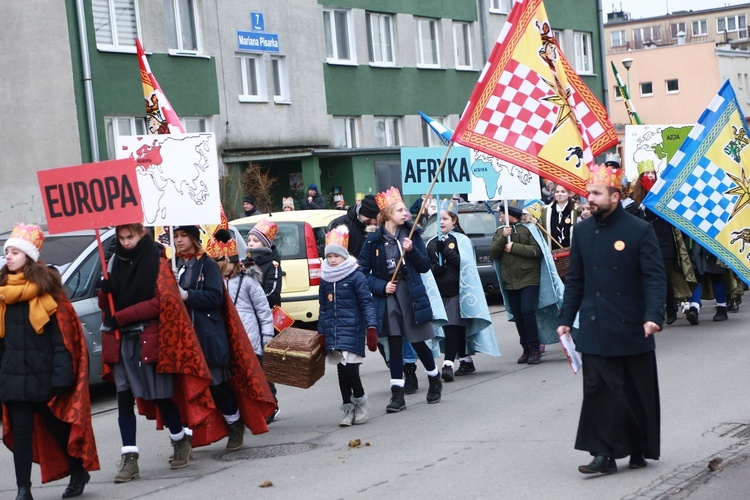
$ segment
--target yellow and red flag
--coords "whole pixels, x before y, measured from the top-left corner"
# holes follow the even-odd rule
[[[588,166],[593,165],[594,157],[617,144],[618,140],[605,109],[572,68],[561,51],[548,20],[542,0],[517,0],[455,130],[452,141],[481,151],[537,173],[580,194],[584,194],[589,172]]]
[[[159,134],[182,133],[186,132],[183,126],[168,100],[161,89],[156,79],[151,71],[144,51],[140,40],[136,38],[137,55],[140,67],[141,78],[144,94],[145,103],[147,114],[147,128],[150,134]]]

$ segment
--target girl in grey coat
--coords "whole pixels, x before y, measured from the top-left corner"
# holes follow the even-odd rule
[[[240,263],[230,263],[227,268],[231,268],[229,273],[225,274],[228,292],[233,301],[257,356],[261,358],[263,354],[263,347],[273,338],[274,330],[272,314],[264,291],[260,283],[263,275],[257,266],[251,266],[245,270],[240,270]]]

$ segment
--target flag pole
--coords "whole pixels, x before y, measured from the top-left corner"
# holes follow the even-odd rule
[[[631,125],[640,125],[642,123],[631,101],[628,88],[624,85],[613,61],[611,61],[611,66],[620,92],[623,98],[624,102],[629,118]]]
[[[545,235],[551,239],[551,241],[555,243],[560,249],[564,248],[561,243],[556,240],[538,221],[536,221],[536,225]]]
[[[105,280],[109,280],[109,275],[107,267],[106,259],[103,246],[101,239],[100,230],[96,227],[95,233],[98,249],[102,271],[102,275]],[[115,309],[114,304],[113,297],[112,293],[106,293],[110,314],[113,318],[115,314]],[[119,329],[116,328],[114,331],[116,339],[120,340],[120,334]]]
[[[408,239],[411,239],[417,226],[416,222],[418,221],[425,209],[428,200],[431,194],[435,184],[443,169],[450,151],[454,143],[451,141],[448,145],[445,153],[438,168],[422,203],[419,211],[414,220],[414,223],[408,236]],[[395,282],[395,278],[397,275],[403,262],[405,256],[405,252],[401,254],[401,255],[391,278],[390,283]]]

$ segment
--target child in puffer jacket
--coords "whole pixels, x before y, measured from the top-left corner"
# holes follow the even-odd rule
[[[371,351],[377,351],[377,338],[375,310],[367,281],[363,274],[359,271],[356,259],[350,256],[347,250],[348,242],[348,227],[339,225],[326,235],[325,259],[322,264],[321,282],[319,289],[319,311],[318,328],[321,344],[327,352],[327,359],[330,364],[336,364],[343,403],[341,407],[344,415],[340,423],[342,427],[365,423],[369,417],[369,404],[358,372],[365,355],[365,342]]]

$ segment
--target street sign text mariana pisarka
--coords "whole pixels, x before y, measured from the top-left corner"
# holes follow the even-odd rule
[[[268,33],[260,33],[248,31],[243,31],[237,30],[238,46],[238,50],[245,51],[279,52],[279,45],[278,34]]]

